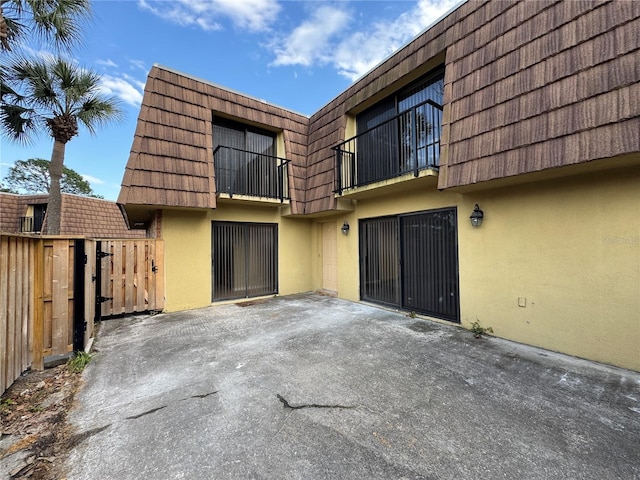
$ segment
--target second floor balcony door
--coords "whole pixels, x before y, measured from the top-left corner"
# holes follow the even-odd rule
[[[213,131],[214,151],[220,151],[216,156],[215,170],[217,191],[221,193],[257,196],[272,196],[271,193],[278,190],[277,184],[280,179],[279,164],[273,160],[276,154],[276,134],[250,126],[245,125],[223,118],[215,117]],[[218,147],[224,147],[221,151]]]
[[[444,82],[444,74],[442,70],[436,70],[357,115],[356,119],[358,135],[353,139],[347,140],[338,147],[342,162],[350,166],[340,167],[346,171],[343,179],[344,185],[340,185],[338,189],[364,185],[412,172],[428,168],[437,168],[439,164],[440,138]]]

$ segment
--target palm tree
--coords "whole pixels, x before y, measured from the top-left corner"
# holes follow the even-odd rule
[[[0,105],[0,123],[4,135],[13,141],[25,143],[29,141],[33,135],[41,131],[46,131],[53,137],[54,142],[50,166],[50,176],[51,182],[47,215],[47,234],[60,234],[60,209],[61,205],[60,182],[64,161],[66,144],[79,133],[79,124],[83,125],[91,134],[95,133],[96,127],[118,120],[122,115],[115,98],[102,94],[99,88],[100,76],[95,72],[82,68],[71,62],[61,58],[50,57],[32,60],[18,59],[9,66],[7,80],[13,89],[4,95],[11,100]]]
[[[80,41],[81,24],[90,18],[91,14],[90,0],[0,0],[0,50],[9,51],[25,37],[38,38],[52,43],[57,47],[67,49]]]

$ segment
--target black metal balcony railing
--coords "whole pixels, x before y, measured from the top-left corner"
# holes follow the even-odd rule
[[[336,192],[342,194],[343,190],[361,186],[392,178],[413,172],[416,177],[420,170],[438,168],[439,164],[442,117],[442,106],[430,100],[428,100],[370,129],[364,131],[332,148],[336,153]]]
[[[284,159],[270,155],[224,146],[218,146],[214,151],[214,165],[216,180],[216,193],[225,193],[232,197],[236,195],[245,195],[255,197],[277,199],[281,202],[289,198],[288,179],[288,168],[289,160]]]
[[[23,216],[25,217],[20,217],[20,232],[23,233],[31,233],[35,232],[34,217],[32,216]]]

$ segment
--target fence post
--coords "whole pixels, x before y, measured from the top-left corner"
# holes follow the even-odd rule
[[[36,241],[34,251],[34,284],[33,288],[34,306],[33,329],[33,357],[32,370],[44,370],[44,270],[44,240],[41,239]]]

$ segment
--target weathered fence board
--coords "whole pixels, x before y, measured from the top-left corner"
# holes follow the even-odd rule
[[[34,280],[31,285],[34,291],[32,296],[33,306],[33,330],[30,336],[32,339],[32,367],[37,370],[42,370],[44,367],[44,351],[45,313],[44,305],[45,265],[44,242],[36,239],[33,259],[34,257],[34,267],[33,276]]]
[[[0,356],[0,360],[2,363],[0,370],[0,387],[3,391],[12,380],[7,380],[8,376],[6,365],[10,357],[6,351],[7,341],[7,335],[8,313],[7,308],[3,306],[7,301],[8,283],[10,280],[10,276],[8,264],[9,239],[4,237],[0,237],[0,345],[4,347],[4,350]]]
[[[45,302],[50,303],[50,307],[45,306],[45,310],[49,309],[51,313],[51,330],[45,330],[46,345],[45,354],[53,354],[66,353],[73,350],[73,284],[72,271],[74,248],[73,241],[65,240],[45,240],[45,258],[50,260],[47,265],[54,270],[51,273],[47,272],[51,279],[51,296],[45,298]]]
[[[84,238],[39,237],[16,235],[0,235],[0,394],[27,368],[43,369],[45,356],[69,353],[79,346],[87,345],[94,333],[94,322],[97,296],[112,297],[110,301],[103,303],[101,313],[105,316],[164,309],[164,253],[162,241],[153,239],[135,240],[101,240],[102,250],[113,254],[98,262],[96,254],[98,241]],[[96,292],[96,275],[101,275],[102,292]],[[76,305],[82,314],[74,317]],[[85,272],[80,278],[73,278],[76,273]],[[77,330],[86,324],[86,331]],[[77,333],[74,339],[74,319]]]
[[[3,392],[23,371],[29,367],[31,361],[30,344],[30,299],[32,292],[29,267],[32,263],[33,243],[27,238],[4,236],[0,236],[0,387]]]
[[[85,276],[84,280],[85,286],[84,318],[86,322],[86,329],[84,333],[84,346],[88,345],[90,340],[94,335],[94,326],[95,308],[96,294],[95,290],[96,268],[96,240],[85,240],[85,253],[86,257]]]

